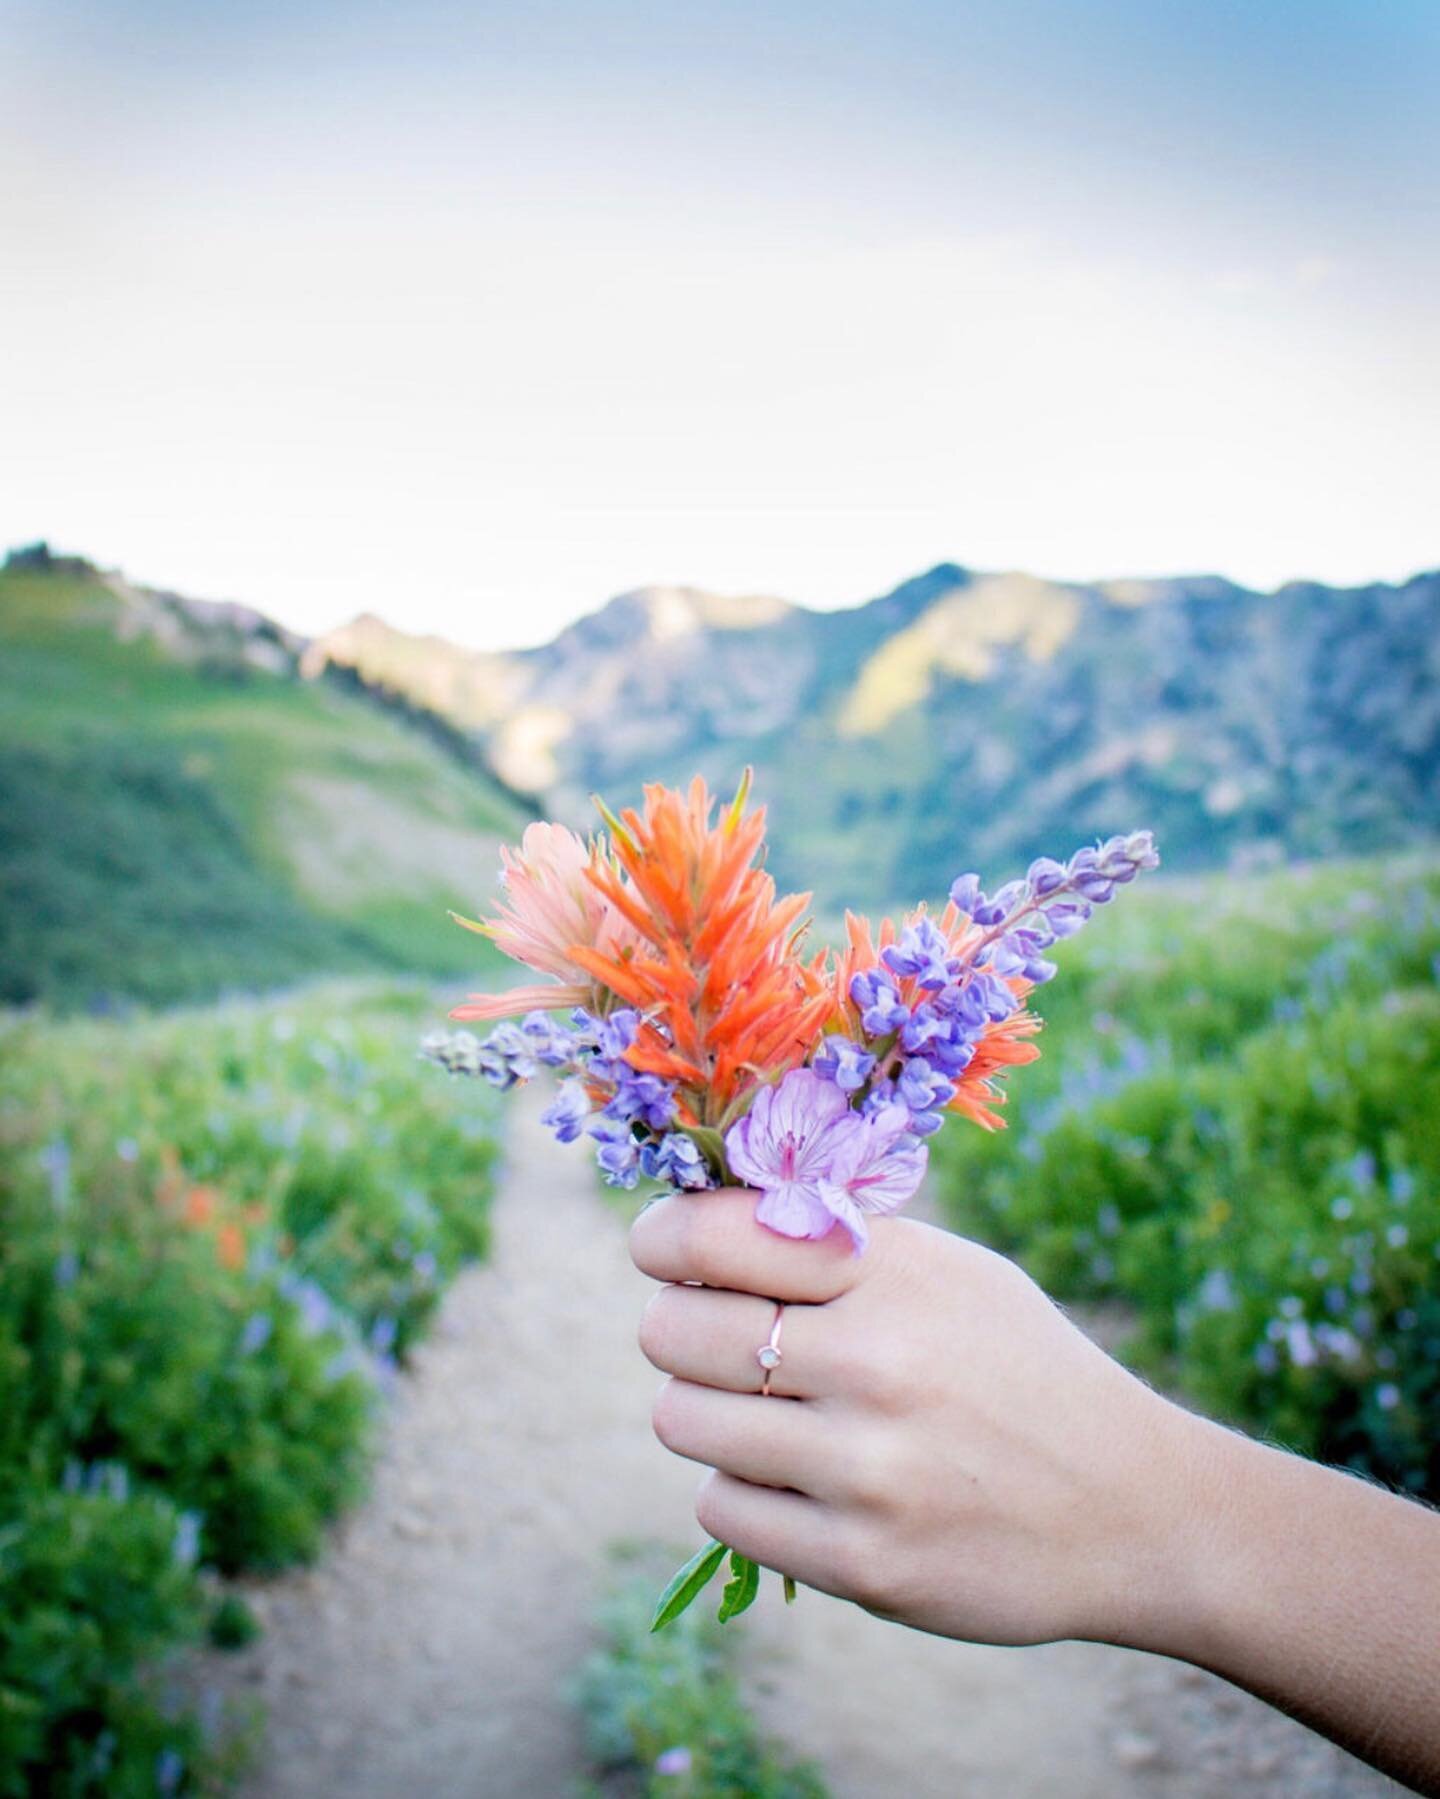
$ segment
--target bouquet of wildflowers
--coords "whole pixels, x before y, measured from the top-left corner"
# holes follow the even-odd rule
[[[927,1167],[927,1141],[951,1112],[990,1130],[1001,1127],[999,1076],[1039,1055],[1028,995],[1057,972],[1046,953],[1159,857],[1144,830],[1077,851],[1066,864],[1045,857],[990,896],[972,872],[957,877],[938,916],[919,906],[898,924],[847,915],[843,950],[811,949],[806,940],[807,894],[779,897],[763,867],[764,809],[748,809],[749,773],[720,815],[700,778],[685,792],[647,786],[643,808],[615,815],[598,802],[607,830],[586,841],[559,824],[532,823],[517,850],[503,850],[503,900],[489,921],[457,920],[547,979],[468,1000],[451,1013],[459,1021],[501,1021],[482,1039],[467,1031],[435,1033],[422,1047],[441,1066],[509,1089],[549,1067],[560,1079],[544,1120],[562,1143],[589,1138],[606,1182],[631,1189],[643,1178],[690,1191],[739,1184],[755,1189],[757,1220],[785,1237],[817,1239],[840,1227],[862,1253],[870,1215],[894,1212],[916,1193]],[[728,1550],[713,1542],[676,1575],[657,1609],[657,1626],[683,1610],[719,1568]],[[759,1569],[734,1554],[721,1618],[743,1610],[755,1596]]]

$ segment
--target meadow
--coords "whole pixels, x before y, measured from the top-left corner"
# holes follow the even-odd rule
[[[484,1251],[496,1150],[486,1092],[449,1084],[416,1058],[415,1039],[439,1008],[422,986],[355,984],[324,987],[284,999],[101,1021],[10,1014],[0,1026],[0,1552],[0,1793],[140,1795],[213,1789],[234,1755],[224,1720],[187,1701],[172,1677],[175,1651],[208,1633],[217,1642],[242,1640],[252,1627],[219,1577],[304,1563],[319,1553],[327,1524],[364,1489],[379,1402],[457,1270]]]
[[[352,978],[267,999],[96,1018],[13,1011],[0,1022],[0,1646],[0,1795],[223,1791],[241,1749],[230,1725],[180,1678],[187,1644],[242,1641],[253,1627],[228,1577],[302,1564],[322,1551],[328,1524],[364,1490],[384,1395],[458,1269],[485,1252],[499,1117],[483,1086],[447,1082],[415,1056],[440,1002],[422,983]],[[1166,882],[1127,895],[1062,952],[1061,976],[1038,996],[1044,1057],[1014,1077],[1004,1133],[951,1124],[935,1143],[935,1184],[945,1221],[1019,1258],[1060,1301],[1119,1319],[1125,1355],[1150,1377],[1216,1415],[1421,1495],[1440,1497],[1440,863],[1418,858]],[[646,1791],[667,1744],[693,1745],[688,1792],[817,1791],[756,1737],[705,1628],[654,1647],[627,1585],[602,1614],[598,1645],[576,1688],[597,1770]],[[707,1738],[694,1719],[724,1716]]]

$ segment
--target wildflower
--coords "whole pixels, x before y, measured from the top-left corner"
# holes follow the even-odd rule
[[[773,881],[755,864],[764,840],[764,808],[747,814],[748,770],[733,801],[716,822],[707,785],[697,777],[685,795],[656,785],[645,788],[643,811],[628,809],[610,823],[616,866],[597,859],[586,877],[630,922],[637,938],[631,954],[577,944],[572,959],[638,1017],[636,1035],[623,1054],[632,1067],[676,1082],[679,1121],[720,1127],[731,1120],[752,1091],[806,1059],[831,1008],[818,960],[808,964],[800,958],[798,922],[809,900],[805,893],[777,899]]]
[[[591,1112],[591,1103],[582,1081],[577,1078],[571,1078],[560,1082],[554,1101],[541,1115],[541,1123],[553,1132],[560,1143],[574,1142],[581,1134],[584,1122]]]
[[[519,849],[501,848],[503,900],[494,918],[479,922],[457,917],[459,924],[489,938],[507,956],[551,977],[554,984],[522,987],[496,995],[473,995],[450,1015],[461,1020],[501,1018],[533,1010],[592,1004],[595,981],[573,955],[577,946],[609,958],[627,956],[639,939],[624,910],[592,877],[597,869],[613,870],[613,861],[602,837],[587,843],[573,832],[557,824],[533,823],[525,830]]]
[[[240,1344],[240,1353],[247,1355],[257,1353],[267,1344],[273,1332],[273,1320],[267,1313],[256,1312],[247,1319],[241,1335]]]
[[[821,1199],[831,1214],[849,1232],[855,1252],[862,1252],[869,1238],[865,1215],[895,1212],[913,1196],[924,1176],[929,1152],[913,1140],[914,1119],[905,1105],[890,1104],[857,1121],[859,1127],[837,1135],[828,1176],[821,1185]]]
[[[588,1133],[599,1145],[596,1158],[606,1184],[631,1190],[637,1183],[640,1170],[639,1149],[630,1124],[602,1114],[591,1121],[587,1128]]]
[[[683,1132],[672,1132],[655,1141],[642,1145],[639,1154],[640,1171],[648,1179],[665,1181],[674,1187],[684,1189],[702,1189],[712,1184],[709,1168],[694,1140]]]
[[[654,1764],[654,1772],[661,1776],[676,1776],[691,1773],[693,1758],[691,1750],[685,1746],[675,1746],[662,1751],[657,1757]]]
[[[862,1087],[875,1065],[875,1056],[861,1049],[847,1038],[832,1035],[825,1038],[822,1050],[813,1057],[812,1066],[818,1074],[834,1082],[843,1092],[854,1093]]]
[[[844,1092],[809,1069],[795,1069],[776,1086],[761,1090],[748,1114],[727,1132],[725,1146],[730,1166],[738,1178],[762,1194],[756,1209],[756,1219],[783,1235],[796,1238],[825,1237],[839,1216],[821,1192],[830,1175],[838,1136],[861,1127]]]
[[[172,1545],[172,1558],[180,1566],[194,1566],[199,1557],[201,1537],[201,1519],[198,1513],[186,1510],[177,1516],[175,1533]]]

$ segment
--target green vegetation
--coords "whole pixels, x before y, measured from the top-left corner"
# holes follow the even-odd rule
[[[166,1704],[164,1652],[208,1628],[217,1642],[243,1642],[249,1619],[216,1591],[215,1573],[277,1568],[315,1555],[327,1521],[362,1488],[377,1397],[462,1262],[483,1252],[494,1150],[488,1094],[442,1082],[415,1058],[415,1037],[433,1006],[423,990],[354,985],[281,1001],[133,1020],[50,1022],[11,1015],[0,1036],[0,1691],[0,1793],[138,1794],[201,1789],[223,1750],[197,1719]]]
[[[453,929],[445,909],[472,909],[493,882],[497,843],[524,828],[524,810],[454,747],[338,680],[303,680],[296,647],[278,628],[250,614],[200,608],[128,587],[84,564],[31,551],[0,568],[0,1002],[95,1008],[130,998],[161,1005],[233,990],[273,990],[320,973],[373,970],[462,974],[483,965],[487,948]]]
[[[1440,915],[1440,870],[1417,863],[1322,868],[1307,875],[1209,882],[1129,896],[1067,952],[1060,977],[1042,996],[1045,1059],[1015,1079],[1007,1132],[994,1138],[950,1127],[936,1145],[936,1169],[949,1222],[1019,1258],[1059,1298],[1122,1303],[1135,1318],[1128,1352],[1139,1365],[1229,1419],[1410,1490],[1440,1498]]]
[[[765,1740],[745,1706],[734,1670],[743,1639],[725,1632],[707,1607],[693,1608],[656,1635],[649,1628],[655,1592],[670,1563],[664,1558],[631,1552],[620,1557],[620,1575],[599,1611],[600,1645],[586,1661],[575,1684],[574,1697],[584,1720],[588,1753],[609,1794],[643,1795],[652,1799],[824,1799],[825,1789],[817,1772],[807,1764],[796,1764]]]

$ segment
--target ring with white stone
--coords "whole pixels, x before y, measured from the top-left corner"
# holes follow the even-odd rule
[[[784,1311],[784,1303],[777,1303],[776,1313],[768,1339],[755,1353],[755,1358],[764,1373],[760,1394],[765,1397],[770,1395],[773,1374],[782,1361],[781,1336]]]

